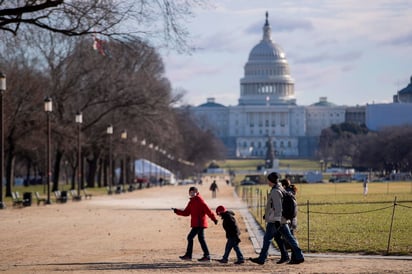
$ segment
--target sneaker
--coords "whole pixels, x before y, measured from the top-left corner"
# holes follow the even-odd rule
[[[220,263],[228,263],[228,260],[226,259],[225,259],[216,260]]]
[[[259,258],[250,258],[248,259],[254,263],[262,265],[265,263],[261,261],[260,262]]]
[[[275,263],[277,264],[281,264],[289,261],[289,258],[281,258],[280,260]]]
[[[209,256],[205,256],[197,260],[200,262],[209,262],[210,261],[210,257]]]
[[[192,258],[191,257],[187,255],[182,255],[184,256],[180,256],[178,257],[182,260],[191,260]]]
[[[238,260],[233,263],[237,265],[243,264],[246,262],[243,260]]]
[[[297,259],[289,261],[288,265],[289,264],[299,264],[304,262],[304,258],[300,258],[302,259]]]

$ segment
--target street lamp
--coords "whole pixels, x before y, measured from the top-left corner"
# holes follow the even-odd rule
[[[112,139],[113,131],[113,127],[110,123],[107,128],[107,133],[109,137],[109,170],[108,174],[109,186],[108,194],[112,194]]]
[[[126,190],[125,186],[126,178],[126,147],[127,131],[125,130],[124,129],[121,133],[121,138],[123,142],[124,150],[124,155],[122,171],[123,171],[122,178],[123,192],[127,191]]]
[[[4,113],[3,106],[3,96],[6,90],[6,75],[1,72],[0,73],[0,97],[1,95],[0,102],[0,121],[1,119],[0,125],[1,123],[0,130],[1,139],[0,166],[0,209],[4,209],[7,207],[6,206],[3,200],[3,188],[4,166],[4,124],[3,111]]]
[[[76,199],[79,200],[81,200],[81,192],[80,194],[81,188],[82,168],[81,169],[82,164],[81,157],[81,125],[83,121],[82,113],[81,112],[77,112],[75,116],[75,122],[77,123],[78,127],[78,134],[77,138],[78,152],[77,158],[78,166],[78,191]]]
[[[50,187],[51,167],[51,157],[50,153],[51,143],[51,133],[50,118],[50,114],[52,111],[52,100],[50,97],[46,97],[44,101],[44,109],[46,113],[47,121],[47,138],[46,153],[47,157],[46,166],[46,174],[47,194],[47,199],[46,204],[51,204],[50,195]]]
[[[136,167],[137,149],[137,144],[138,140],[137,136],[134,136],[132,140],[133,142],[133,147],[132,164],[132,177],[131,184],[132,182],[132,187],[129,187],[130,190],[134,190],[136,188],[137,182]]]

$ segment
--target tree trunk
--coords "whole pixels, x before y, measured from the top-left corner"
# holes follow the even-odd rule
[[[8,147],[5,171],[6,179],[6,189],[5,196],[7,197],[11,197],[13,177],[14,158],[14,154],[15,146],[12,138],[8,137],[7,139]]]
[[[24,186],[26,186],[26,187],[30,185],[30,173],[32,165],[32,160],[29,158],[25,159],[27,160],[27,164],[26,169],[27,170],[26,175],[26,179],[24,181]]]
[[[98,160],[99,158],[97,154],[98,154],[97,152],[91,160],[87,159],[88,166],[87,179],[86,177],[88,187],[95,187],[95,182],[94,178],[96,177],[96,173],[98,168]]]
[[[59,190],[59,180],[60,164],[64,154],[64,151],[57,148],[55,156],[54,168],[52,172],[52,191],[56,191]]]
[[[105,177],[104,170],[105,162],[104,160],[100,158],[99,161],[98,169],[97,174],[97,184],[99,188],[102,187],[102,180],[104,183],[106,179]]]
[[[71,174],[71,189],[76,189],[76,183],[75,185],[76,180],[77,168],[79,167],[73,166],[72,167],[73,172]]]

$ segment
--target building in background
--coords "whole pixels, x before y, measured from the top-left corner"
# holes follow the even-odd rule
[[[200,127],[210,129],[220,138],[227,148],[227,156],[233,158],[265,157],[268,149],[267,142],[270,138],[276,157],[312,157],[316,155],[320,135],[322,130],[336,124],[347,122],[359,124],[369,124],[372,130],[379,128],[379,121],[389,121],[381,126],[393,124],[397,109],[406,121],[412,124],[412,104],[399,108],[399,104],[393,107],[389,106],[372,105],[351,107],[337,105],[327,101],[327,97],[321,97],[318,102],[307,106],[299,106],[295,96],[294,81],[292,77],[286,55],[281,47],[271,39],[271,29],[268,19],[268,13],[266,13],[262,40],[256,45],[251,50],[244,68],[244,75],[240,80],[240,97],[236,106],[225,106],[215,102],[215,98],[208,98],[207,102],[191,109]],[[412,102],[412,86],[411,84],[394,96],[397,102]]]

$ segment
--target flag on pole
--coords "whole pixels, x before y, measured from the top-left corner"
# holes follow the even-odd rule
[[[105,45],[105,41],[102,40],[96,37],[96,35],[93,35],[93,41],[94,39],[93,45],[93,49],[97,51],[97,52],[103,56],[104,56],[108,55],[106,54]]]

